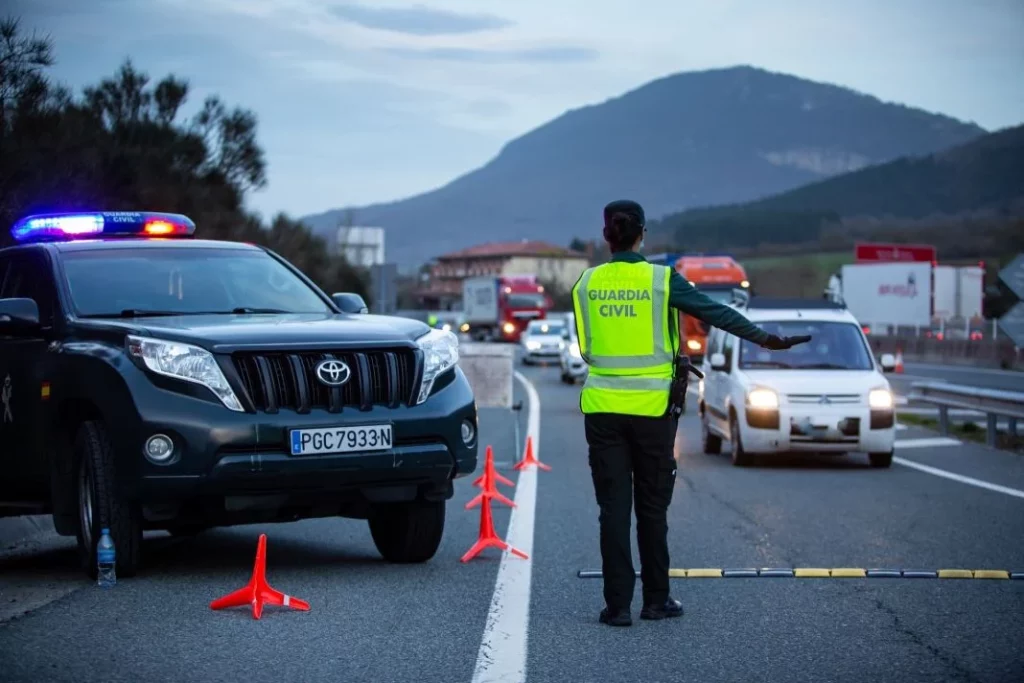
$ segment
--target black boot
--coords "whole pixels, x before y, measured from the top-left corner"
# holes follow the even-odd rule
[[[658,620],[683,616],[684,611],[681,603],[670,597],[663,604],[645,605],[641,611],[640,615],[641,619],[650,620]]]
[[[616,609],[607,607],[601,610],[599,618],[600,622],[612,626],[627,627],[632,625],[632,620],[628,609]]]

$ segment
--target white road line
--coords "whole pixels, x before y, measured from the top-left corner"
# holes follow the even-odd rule
[[[945,446],[951,446],[962,445],[959,440],[948,437],[928,437],[930,438],[908,439],[897,439],[894,443],[895,449],[916,448],[931,448]]]
[[[968,477],[900,458],[896,456],[892,461],[904,466],[937,476],[949,479],[970,485],[1015,497],[1024,499],[1024,491],[991,483]]]
[[[516,507],[512,509],[505,542],[529,555],[530,560],[524,560],[505,552],[502,557],[471,683],[526,683],[527,651],[537,480],[537,468],[531,468],[519,473],[514,500]],[[532,437],[534,456],[543,461],[539,439],[540,402],[535,386],[517,370],[514,375],[523,385],[526,391],[529,405],[526,435]]]

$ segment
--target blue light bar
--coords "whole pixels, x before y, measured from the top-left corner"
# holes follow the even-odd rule
[[[154,212],[76,212],[72,213],[40,214],[28,216],[15,223],[11,230],[12,237],[19,242],[92,238],[108,236],[169,237],[188,237],[194,234],[195,224],[185,215]]]

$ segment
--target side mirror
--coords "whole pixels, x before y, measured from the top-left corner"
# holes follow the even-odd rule
[[[7,298],[0,300],[0,329],[15,331],[27,331],[37,328],[40,324],[38,307],[34,299],[24,298]]]
[[[332,294],[332,300],[343,312],[351,314],[367,314],[369,309],[361,296],[354,293],[342,292]]]
[[[710,362],[711,368],[714,370],[726,370],[726,360],[724,354],[720,353],[714,353],[711,355]]]
[[[896,363],[895,357],[891,353],[886,353],[881,356],[880,361],[880,365],[884,373],[885,372],[891,372],[895,369]]]

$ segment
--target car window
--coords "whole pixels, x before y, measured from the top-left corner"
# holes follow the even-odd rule
[[[769,351],[749,341],[743,341],[739,348],[739,367],[745,369],[758,369],[767,368],[792,369],[870,370],[874,368],[872,357],[858,325],[852,323],[821,321],[781,321],[758,323],[761,328],[770,333],[780,336],[812,335],[812,341],[784,351]]]
[[[545,299],[543,294],[527,293],[512,293],[505,296],[506,304],[511,308],[523,309],[534,308],[543,308],[545,303]]]
[[[720,336],[724,339],[722,346],[722,352],[726,361],[726,368],[732,368],[732,358],[736,339],[733,335],[723,332]]]
[[[64,272],[76,312],[83,316],[116,315],[127,309],[166,311],[186,313],[228,313],[237,307],[297,313],[323,313],[331,310],[321,297],[285,266],[265,252],[222,248],[169,248],[109,249],[68,252],[62,258]]]
[[[713,328],[709,336],[707,344],[708,356],[712,355],[721,351],[722,332],[717,328]]]
[[[564,323],[560,321],[550,320],[536,320],[530,322],[527,329],[528,333],[540,335],[561,335],[566,328]]]
[[[0,297],[5,298],[28,298],[35,301],[39,310],[40,324],[44,327],[52,326],[56,300],[56,296],[49,261],[43,252],[37,249],[19,251],[11,255],[6,270]]]

